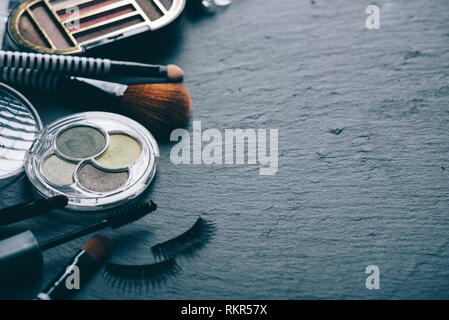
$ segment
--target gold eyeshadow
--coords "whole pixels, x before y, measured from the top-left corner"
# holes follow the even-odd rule
[[[117,114],[102,112],[86,112],[73,115],[60,119],[44,128],[33,145],[25,161],[25,169],[29,179],[39,192],[46,196],[50,196],[54,194],[62,194],[70,198],[68,208],[80,210],[97,210],[113,207],[137,196],[145,190],[151,182],[156,170],[156,164],[159,158],[159,150],[156,142],[147,129],[133,120]]]
[[[43,53],[68,54],[79,53],[94,47],[147,31],[152,31],[164,27],[176,19],[184,8],[186,0],[28,0],[21,4],[12,12],[8,21],[8,44],[16,50],[25,49]]]

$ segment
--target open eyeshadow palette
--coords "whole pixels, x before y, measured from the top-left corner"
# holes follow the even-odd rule
[[[159,151],[156,141],[148,130],[133,120],[117,114],[101,112],[87,112],[76,114],[57,120],[42,130],[37,136],[26,158],[25,169],[29,179],[40,193],[47,197],[58,194],[64,194],[70,198],[68,208],[80,210],[95,210],[104,209],[121,204],[125,201],[136,197],[148,187],[154,176],[159,155]]]
[[[44,53],[68,54],[79,53],[94,47],[146,31],[155,30],[167,25],[178,17],[184,8],[186,0],[28,0],[21,4],[12,12],[8,21],[7,38],[8,45],[14,50],[29,50]]]

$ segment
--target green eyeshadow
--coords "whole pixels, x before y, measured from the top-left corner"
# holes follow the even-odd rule
[[[73,177],[77,165],[70,162],[64,160],[53,154],[47,158],[42,164],[41,169],[42,167],[42,172],[47,179],[54,184],[63,186],[72,184],[74,181]]]
[[[57,137],[56,144],[57,149],[62,155],[71,159],[82,159],[94,156],[100,153],[106,146],[106,139],[103,133],[99,130],[95,128],[87,126],[74,126],[76,127],[71,127],[65,130]]]
[[[142,151],[141,146],[135,139],[125,134],[110,134],[109,144],[108,148],[105,153],[96,160],[99,164],[108,168],[122,168],[126,167],[136,161],[140,156]]]

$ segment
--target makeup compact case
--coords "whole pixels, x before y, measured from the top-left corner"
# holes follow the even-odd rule
[[[79,54],[91,48],[99,46],[147,31],[153,31],[166,26],[175,20],[184,9],[186,0],[29,0],[20,4],[12,11],[7,23],[7,30],[6,45],[7,49],[33,51],[43,53],[66,54]]]
[[[64,195],[70,198],[66,208],[82,211],[94,211],[115,207],[139,196],[152,182],[160,156],[158,144],[150,132],[134,120],[118,114],[105,112],[87,112],[74,114],[58,119],[44,128],[38,114],[32,104],[16,90],[0,82],[0,181],[20,174],[25,170],[28,178],[38,193],[45,197]]]

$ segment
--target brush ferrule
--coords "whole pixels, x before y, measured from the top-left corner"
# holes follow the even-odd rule
[[[120,98],[124,95],[128,87],[127,85],[105,81],[86,78],[78,77],[70,77],[69,79],[73,81],[75,81],[79,83],[88,85],[89,86],[97,89],[105,93],[114,97]]]

